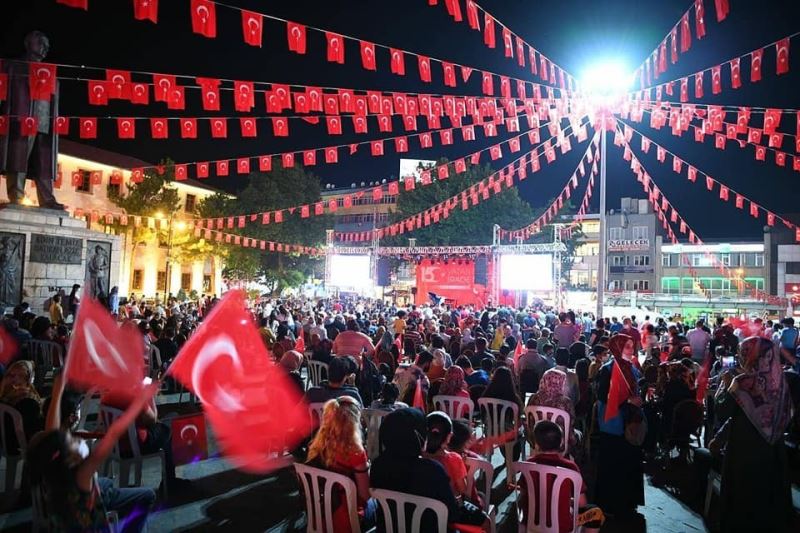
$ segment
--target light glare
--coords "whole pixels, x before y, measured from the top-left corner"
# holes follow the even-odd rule
[[[633,80],[633,76],[627,67],[622,61],[616,60],[608,60],[595,63],[585,70],[581,79],[583,88],[586,92],[591,94],[608,95],[626,93],[632,85]]]

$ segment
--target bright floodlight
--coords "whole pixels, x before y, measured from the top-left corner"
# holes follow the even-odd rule
[[[633,80],[633,76],[627,67],[622,61],[616,60],[608,60],[595,63],[585,70],[581,79],[583,89],[586,93],[604,96],[618,95],[626,93],[631,87]]]

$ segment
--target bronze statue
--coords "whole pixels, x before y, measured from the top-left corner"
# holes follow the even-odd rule
[[[56,106],[57,96],[49,101],[31,100],[29,85],[29,62],[43,62],[49,51],[49,40],[42,32],[34,31],[25,36],[25,56],[19,60],[12,60],[3,65],[4,71],[8,73],[8,97],[2,113],[9,117],[9,135],[0,136],[0,174],[5,174],[9,201],[14,204],[22,204],[26,179],[35,180],[38,206],[53,209],[64,209],[63,205],[58,203],[53,193],[53,183],[56,163],[55,156],[57,152],[56,144],[57,138],[54,134],[54,117],[57,112]],[[38,118],[38,130],[34,136],[22,136],[20,117],[32,116]]]

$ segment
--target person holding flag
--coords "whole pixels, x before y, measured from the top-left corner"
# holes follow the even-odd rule
[[[635,339],[628,335],[620,333],[610,339],[609,348],[613,356],[600,370],[597,377],[598,389],[597,423],[599,430],[597,474],[595,489],[595,498],[598,505],[608,514],[619,516],[632,515],[638,505],[644,505],[644,486],[642,460],[642,451],[639,445],[631,443],[630,429],[642,423],[641,399],[638,393],[639,372],[633,362],[635,355]]]

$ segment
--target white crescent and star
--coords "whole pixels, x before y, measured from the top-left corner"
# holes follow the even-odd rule
[[[241,400],[228,392],[218,383],[214,383],[215,387],[213,391],[209,391],[213,394],[213,400],[207,396],[202,381],[208,366],[215,361],[223,357],[230,359],[236,372],[241,374],[243,369],[239,355],[234,342],[228,335],[223,334],[203,344],[192,367],[191,376],[192,388],[203,404],[210,404],[227,413],[231,414],[245,410]]]

